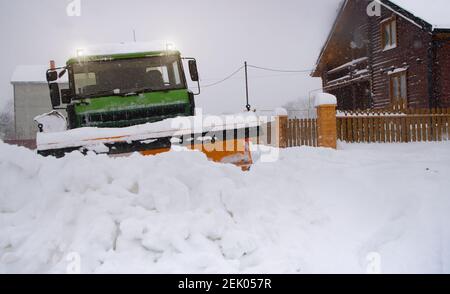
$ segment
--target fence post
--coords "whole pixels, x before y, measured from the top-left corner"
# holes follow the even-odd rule
[[[276,137],[276,147],[281,148],[287,148],[288,146],[287,129],[288,121],[288,117],[287,113],[278,113],[276,117],[276,131],[275,129]]]
[[[317,110],[318,137],[318,143],[319,147],[332,148],[337,149],[337,133],[336,112],[336,108],[337,102],[336,97],[330,94],[322,93],[318,93],[315,98],[315,106]]]

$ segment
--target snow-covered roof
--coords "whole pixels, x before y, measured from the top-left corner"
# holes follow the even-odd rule
[[[450,19],[449,15],[450,9],[450,0],[434,0],[430,1],[424,0],[388,0],[391,2],[407,11],[417,17],[427,22],[432,25],[434,29],[439,29],[450,28]]]
[[[46,77],[46,73],[49,67],[50,66],[44,65],[21,65],[16,67],[11,79],[11,83],[47,83]],[[61,78],[59,82],[68,83],[67,74]]]

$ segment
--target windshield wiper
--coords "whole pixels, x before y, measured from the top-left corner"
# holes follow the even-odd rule
[[[114,90],[106,90],[108,91],[103,91],[95,93],[94,93],[87,95],[79,96],[83,99],[93,98],[109,96],[121,96],[123,95],[119,93],[121,92],[117,92]]]
[[[124,97],[137,95],[143,93],[153,92],[154,90],[151,88],[147,87],[143,87],[141,88],[124,91],[122,91],[119,89],[110,90],[98,92],[83,96],[79,95],[81,99],[85,99],[101,97],[110,96],[119,96]]]
[[[124,96],[130,96],[137,95],[143,93],[153,92],[154,90],[152,88],[146,87],[141,87],[143,88],[134,89],[126,91],[124,91],[125,93],[121,95]]]

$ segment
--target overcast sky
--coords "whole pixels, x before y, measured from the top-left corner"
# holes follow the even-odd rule
[[[11,76],[17,65],[47,64],[50,59],[54,59],[62,66],[68,57],[75,54],[77,48],[92,44],[133,41],[132,29],[136,29],[137,41],[168,40],[174,42],[183,55],[197,57],[201,77],[204,84],[210,84],[226,76],[242,65],[245,60],[252,64],[259,66],[286,69],[312,69],[316,59],[333,22],[340,0],[158,0],[81,0],[81,16],[69,17],[66,12],[66,7],[73,0],[0,0],[0,32],[1,36],[0,59],[0,99],[3,103],[12,97]],[[269,109],[304,96],[321,85],[320,80],[311,78],[306,74],[282,74],[250,70],[250,103],[258,109]],[[197,104],[209,113],[232,112],[242,110],[245,105],[245,94],[243,73],[223,84],[203,90],[202,96],[197,97]]]

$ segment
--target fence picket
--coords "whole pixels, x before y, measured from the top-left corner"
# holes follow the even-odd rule
[[[386,117],[385,120],[385,129],[386,143],[391,143],[391,117]]]
[[[448,140],[448,125],[447,127],[448,122],[448,118],[449,112],[448,114],[448,109],[443,109],[443,122],[442,120],[443,126],[443,141]]]
[[[315,147],[317,147],[317,120],[313,119],[312,122],[312,132],[313,142],[312,146]]]
[[[410,118],[411,117],[407,116],[405,118],[405,135],[406,141],[404,142],[412,142],[411,137],[411,123]]]
[[[369,138],[368,123],[367,117],[365,117],[361,120],[363,120],[363,134],[364,132],[363,142],[367,143],[369,142]]]
[[[347,129],[347,121],[346,123],[347,117],[345,117],[341,119],[341,124],[342,140],[344,142],[348,142]]]
[[[292,147],[291,142],[292,137],[291,134],[292,136],[291,130],[291,126],[292,120],[288,119],[287,128],[286,133],[287,131],[287,139],[286,137],[287,145],[288,147]]]
[[[412,134],[411,141],[413,142],[417,142],[416,129],[417,125],[416,124],[417,120],[416,122],[416,116],[412,116],[410,121],[411,125],[411,130]]]
[[[359,129],[360,135],[359,133],[360,138],[359,142],[362,143],[365,141],[364,125],[364,121],[362,117],[360,117],[358,118],[359,122]]]
[[[376,142],[379,143],[381,142],[381,117],[377,117],[375,121],[376,121]]]
[[[396,137],[395,118],[391,117],[389,117],[390,127],[390,141],[391,143],[395,143],[396,141]]]
[[[379,120],[381,120],[380,129],[381,127],[380,131],[381,131],[380,137],[381,135],[381,141],[382,143],[386,143],[386,117],[383,117]]]
[[[437,139],[438,141],[442,141],[442,111],[441,109],[437,109],[437,115],[436,119],[437,127]]]
[[[306,144],[306,123],[304,119],[301,121],[302,125],[302,146],[305,146]]]
[[[419,115],[417,118],[416,116],[417,130],[417,142],[422,142],[422,125],[421,120]]]
[[[426,114],[427,114],[425,109],[424,108],[421,112],[422,116],[423,115],[420,120],[421,120],[422,128],[422,141],[425,142],[428,140],[427,137],[427,121]]]
[[[368,117],[367,120],[367,137],[368,135],[367,143],[372,143],[373,129],[373,119],[372,117]]]
[[[303,134],[302,125],[302,120],[298,120],[298,142],[299,146],[302,146],[302,132]]]
[[[431,117],[431,141],[436,141],[437,136],[436,135],[436,119],[434,115],[436,114],[434,107],[431,111],[432,116]]]
[[[395,120],[395,142],[397,143],[401,142],[401,122],[400,117],[396,117]]]
[[[298,119],[294,119],[292,122],[292,145],[296,147],[298,146],[297,141],[297,125]]]
[[[307,119],[307,145],[310,146],[311,146],[311,120],[309,119]]]
[[[347,130],[348,142],[353,142],[353,119],[352,117],[348,117],[347,120]]]
[[[292,143],[294,147],[298,147],[299,146],[298,141],[298,132],[297,125],[299,120],[297,119],[296,118],[293,122],[293,127],[292,125],[293,130],[292,128],[293,138]]]
[[[342,141],[341,125],[341,121],[342,121],[339,117],[336,119],[337,133],[337,139],[341,141]]]
[[[293,123],[294,124],[293,127],[293,132],[294,136],[293,143],[294,141],[294,146],[299,146],[298,139],[298,121],[300,120],[296,119],[295,119]]]
[[[304,119],[302,121],[303,140],[302,139],[303,143],[303,144],[301,145],[306,146],[308,145],[307,134],[307,121],[308,120]]]

